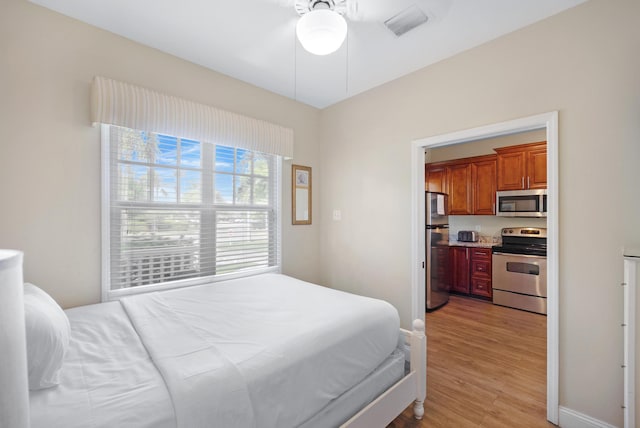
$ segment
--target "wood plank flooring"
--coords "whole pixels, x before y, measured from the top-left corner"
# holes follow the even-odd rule
[[[546,316],[493,305],[488,302],[452,295],[449,303],[443,307],[426,315],[426,327],[428,348],[427,393],[424,418],[420,421],[414,419],[411,407],[407,409],[387,427],[402,428],[449,427],[453,428],[480,427],[492,428],[537,427],[555,427],[546,420]]]

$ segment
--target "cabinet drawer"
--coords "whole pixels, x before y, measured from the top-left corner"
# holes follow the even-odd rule
[[[482,274],[486,275],[490,277],[491,275],[491,264],[489,261],[483,260],[472,260],[471,269],[471,275]]]
[[[492,253],[490,248],[473,248],[471,249],[472,253],[472,259],[482,259],[489,260],[491,259],[491,255]]]
[[[490,298],[492,297],[492,291],[491,280],[484,278],[472,277],[471,282],[471,294],[485,297]]]

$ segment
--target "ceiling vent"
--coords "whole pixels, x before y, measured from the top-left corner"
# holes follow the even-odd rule
[[[384,22],[385,26],[398,37],[399,37],[411,30],[427,22],[429,17],[417,6],[414,4]]]

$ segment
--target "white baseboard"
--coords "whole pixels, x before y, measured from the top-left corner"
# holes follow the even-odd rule
[[[596,419],[568,408],[560,406],[559,411],[559,426],[562,428],[618,428],[618,427]]]

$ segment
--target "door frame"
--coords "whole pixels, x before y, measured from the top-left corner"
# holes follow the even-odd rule
[[[412,141],[411,150],[412,171],[411,176],[412,186],[411,210],[412,222],[411,276],[412,286],[412,319],[424,319],[425,309],[425,238],[424,234],[425,214],[424,184],[425,180],[425,149],[467,142],[534,130],[546,129],[547,143],[547,201],[548,205],[547,224],[547,239],[548,243],[547,258],[547,383],[547,420],[557,425],[559,416],[559,238],[558,221],[559,217],[558,202],[559,179],[558,174],[558,110],[546,113],[420,139]]]

